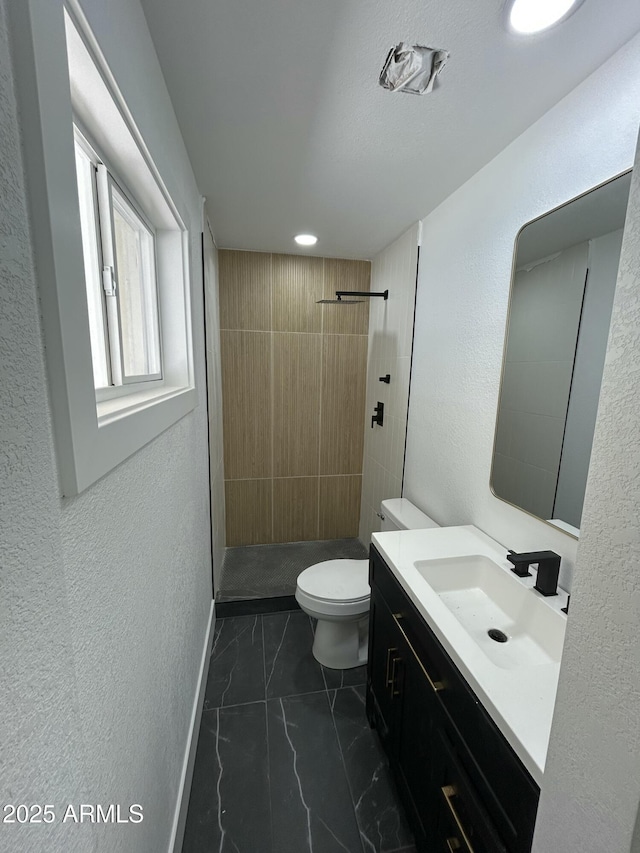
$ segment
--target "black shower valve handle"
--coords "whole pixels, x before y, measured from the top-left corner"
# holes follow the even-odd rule
[[[372,417],[371,427],[373,428],[376,424],[383,427],[384,409],[384,403],[378,401],[378,402],[374,409],[374,414]]]

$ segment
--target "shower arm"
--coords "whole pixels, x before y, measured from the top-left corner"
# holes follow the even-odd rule
[[[389,292],[390,291],[386,290],[382,292],[356,291],[336,291],[336,297],[339,302],[343,296],[350,297],[354,297],[354,296],[371,298],[372,297],[381,297],[387,301]]]

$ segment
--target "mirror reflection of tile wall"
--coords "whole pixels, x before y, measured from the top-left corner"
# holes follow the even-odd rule
[[[220,311],[227,546],[355,537],[359,529],[369,305],[367,300],[355,305],[320,305],[316,300],[335,296],[335,290],[369,290],[371,264],[365,261],[221,250],[219,254]]]

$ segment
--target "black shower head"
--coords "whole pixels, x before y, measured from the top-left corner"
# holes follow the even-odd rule
[[[389,290],[383,292],[355,291],[336,291],[336,299],[327,299],[317,300],[317,304],[351,304],[365,301],[362,299],[344,299],[341,297],[345,296],[349,297],[354,296],[369,298],[376,297],[381,297],[387,301]]]
[[[317,304],[354,304],[363,302],[365,300],[355,299],[342,299],[339,297],[334,299],[325,299],[317,300]]]

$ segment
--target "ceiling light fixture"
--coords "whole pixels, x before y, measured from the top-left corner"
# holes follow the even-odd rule
[[[312,246],[316,244],[318,239],[316,236],[309,234],[300,234],[294,237],[296,244],[303,246]]]
[[[509,14],[509,25],[512,31],[526,35],[533,34],[545,30],[563,20],[576,10],[583,0],[513,0]]]

